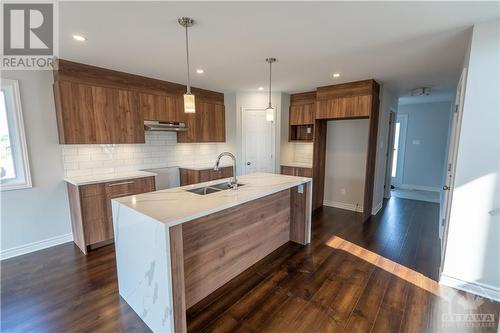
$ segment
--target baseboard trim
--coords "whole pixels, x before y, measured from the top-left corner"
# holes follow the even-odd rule
[[[324,200],[323,203],[323,205],[336,208],[348,210],[358,212],[363,212],[363,206],[360,206],[358,205],[356,210],[356,204],[345,203],[334,201]]]
[[[471,282],[465,281],[443,274],[442,273],[439,283],[450,287],[464,291],[486,298],[500,302],[500,289],[492,286],[476,282]]]
[[[382,201],[374,207],[372,209],[372,215],[375,215],[382,209],[383,205],[383,201]]]
[[[423,186],[419,185],[407,184],[401,184],[396,186],[396,188],[398,188],[408,190],[420,190],[425,191],[440,192],[441,189],[438,187]]]
[[[58,245],[68,242],[73,241],[72,233],[57,236],[43,240],[34,242],[16,247],[0,251],[0,260],[4,260],[29,253],[47,248]]]

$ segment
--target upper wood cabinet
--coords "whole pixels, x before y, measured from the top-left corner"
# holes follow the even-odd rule
[[[344,97],[320,101],[318,103],[318,109],[316,115],[316,119],[337,119],[360,118],[369,118],[371,107],[371,95],[360,96]]]
[[[185,120],[187,128],[187,131],[178,133],[178,142],[182,143],[205,142],[225,142],[225,108],[223,102],[219,100],[207,100],[209,99],[196,98],[196,113],[190,114],[185,114]]]
[[[67,81],[56,81],[54,85],[59,135],[60,142],[66,144],[111,144],[144,143],[144,129],[142,125],[143,120],[137,106],[137,95],[131,91]]]
[[[178,141],[191,143],[204,142],[225,142],[225,125],[224,94],[192,87],[192,90],[196,97],[196,114],[185,114],[183,106],[183,93],[187,90],[184,85],[134,75],[58,59],[55,63],[54,78],[54,93],[60,144],[112,144],[145,143],[143,120],[152,120],[178,122],[185,122],[189,131],[178,133]]]
[[[316,94],[316,101],[317,105],[316,112],[316,119],[333,119],[369,118],[372,110],[372,95],[378,95],[378,84],[373,80],[360,81],[323,87],[318,87]]]
[[[289,141],[313,141],[316,103],[316,92],[308,92],[304,93],[292,94],[290,98],[289,119]]]
[[[300,93],[291,95],[290,102],[289,125],[303,125],[314,124],[315,117],[316,99],[316,92],[308,92],[306,93]]]
[[[299,125],[314,124],[315,103],[307,103],[309,104],[294,105],[290,105],[290,125]]]
[[[181,122],[185,122],[185,117],[183,109],[182,100],[180,95],[159,95],[147,93],[139,93],[139,107],[144,120],[155,120],[162,121]]]

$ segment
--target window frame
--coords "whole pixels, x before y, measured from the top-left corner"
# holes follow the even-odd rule
[[[19,84],[17,80],[1,78],[1,88],[4,92],[8,125],[12,148],[12,153],[16,174],[16,178],[4,180],[0,180],[0,191],[5,191],[32,188],[32,182],[28,154],[21,102]],[[9,99],[11,94],[11,101],[6,100]],[[20,161],[21,165],[19,167],[18,165]],[[17,174],[20,171],[22,175]]]

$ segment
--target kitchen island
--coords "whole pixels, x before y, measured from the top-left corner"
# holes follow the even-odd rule
[[[310,243],[311,217],[311,178],[262,173],[256,173],[239,177],[237,190],[215,190],[218,185],[228,183],[227,179],[175,188],[115,199],[112,204],[119,292],[122,297],[154,332],[186,332],[186,310],[285,243],[293,241],[304,245]],[[197,189],[215,185],[205,194],[198,194]]]

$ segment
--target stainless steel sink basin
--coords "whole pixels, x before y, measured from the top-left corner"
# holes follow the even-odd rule
[[[187,191],[196,194],[201,195],[205,195],[225,190],[233,189],[232,188],[229,183],[222,183],[220,184],[212,185],[204,187],[197,188],[186,190]],[[243,184],[238,184],[238,187],[243,186],[245,185]]]
[[[211,185],[210,187],[215,188],[222,190],[232,189],[231,185],[230,184],[226,182],[227,183],[223,183],[215,185]],[[244,186],[244,184],[242,184],[238,183],[238,187]]]

